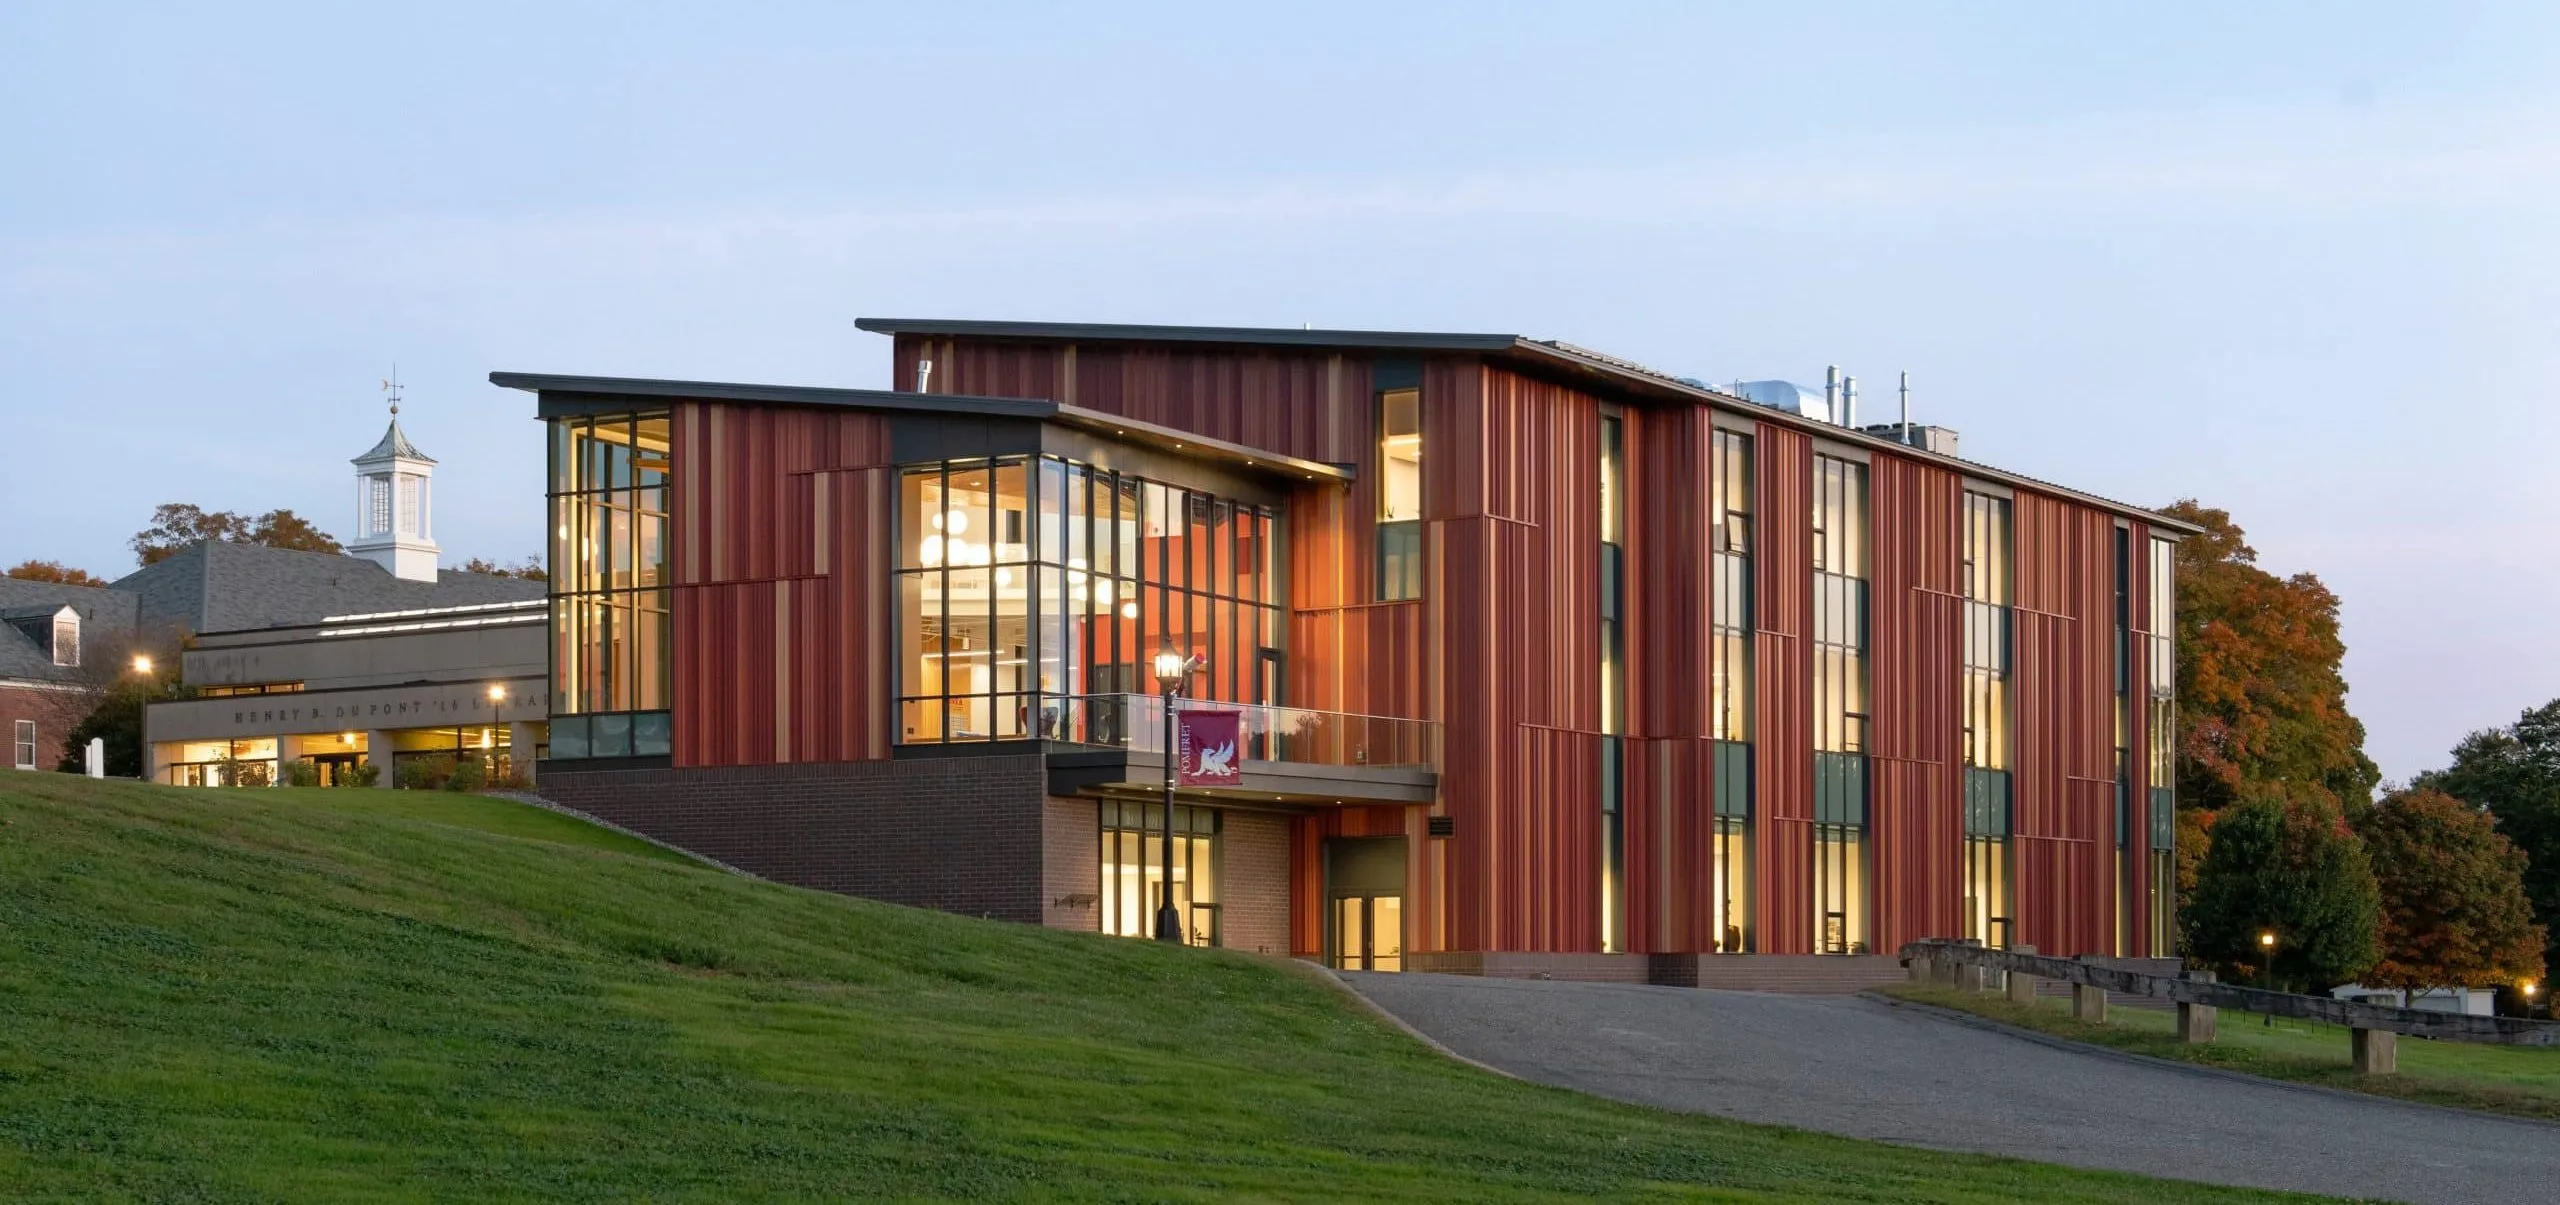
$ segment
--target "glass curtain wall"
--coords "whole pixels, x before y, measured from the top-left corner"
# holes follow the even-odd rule
[[[1164,857],[1164,806],[1105,799],[1101,804],[1101,929],[1105,934],[1146,938],[1154,933],[1154,915],[1162,896]],[[1177,914],[1184,919],[1186,944],[1202,946],[1220,945],[1218,881],[1220,811],[1179,805],[1174,809],[1173,892]]]
[[[2010,731],[2009,667],[2011,651],[2012,597],[2010,503],[2005,499],[1969,491],[1964,497],[1963,575],[1966,597],[1962,655],[1966,830],[1964,862],[1965,937],[2003,948],[2012,940],[2011,882]]]
[[[1752,948],[1750,811],[1752,802],[1749,743],[1752,738],[1752,621],[1753,479],[1750,435],[1719,429],[1712,434],[1710,540],[1712,555],[1710,730],[1714,752],[1714,925],[1718,952],[1739,954]]]
[[[1625,507],[1624,427],[1621,414],[1605,408],[1601,420],[1600,499],[1600,600],[1601,800],[1603,859],[1601,882],[1602,951],[1623,952],[1626,946],[1624,855],[1624,739],[1627,715],[1623,640]]]
[[[672,750],[670,726],[672,643],[668,581],[670,450],[669,418],[665,412],[555,419],[552,423],[551,469],[552,718],[550,756],[558,759],[666,755]]]
[[[1867,744],[1869,675],[1866,657],[1869,556],[1865,465],[1841,457],[1814,457],[1812,538],[1814,625],[1812,698],[1814,735],[1815,834],[1811,883],[1815,950],[1821,953],[1865,953],[1869,949],[1867,887]]]
[[[1268,701],[1281,632],[1274,559],[1278,522],[1272,510],[1050,457],[955,461],[905,467],[899,485],[899,738],[903,744],[1046,738],[1112,744],[1125,740],[1123,708],[1107,705],[1071,707],[1071,697],[1152,694],[1151,658],[1165,648],[1205,659],[1187,697],[1246,704]]]
[[[2115,902],[2114,951],[2118,957],[2130,956],[2141,881],[2132,864],[2130,793],[2130,532],[2120,526],[2113,531],[2114,628],[2112,647],[2114,676],[2112,697],[2113,719],[2114,824],[2113,897]]]
[[[2150,540],[2148,585],[2151,634],[2146,638],[2148,659],[2147,742],[2151,816],[2148,919],[2153,956],[2167,956],[2173,947],[2175,800],[2175,759],[2177,666],[2173,641],[2175,606],[2175,542],[2156,538]]]

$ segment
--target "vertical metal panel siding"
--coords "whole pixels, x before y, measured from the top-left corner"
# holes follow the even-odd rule
[[[2014,681],[2015,735],[2014,770],[2017,940],[2063,956],[2109,952],[2112,947],[2112,660],[2112,524],[2107,515],[2076,504],[2021,491],[2013,503],[2016,584]]]
[[[2128,709],[2127,772],[2128,847],[2134,856],[2128,902],[2137,910],[2130,926],[2129,954],[2138,957],[2165,957],[2169,951],[2153,950],[2147,909],[2152,904],[2149,868],[2151,822],[2149,745],[2151,724],[2147,702],[2151,684],[2148,652],[2142,640],[2156,629],[2150,605],[2149,527],[2144,523],[2132,523],[2128,537],[2128,623],[2132,638],[2127,658],[2126,704]]]
[[[885,422],[872,414],[686,402],[673,408],[675,554],[672,578],[674,764],[687,767],[885,759],[894,701],[890,681],[891,480]]]
[[[1959,684],[1960,646],[1961,481],[1953,472],[1882,453],[1871,463],[1872,569],[1870,634],[1873,891],[1877,949],[1891,950],[1909,941],[1960,934],[1961,793]]]
[[[912,391],[918,362],[930,356],[934,363],[929,386],[931,392],[1043,399],[1119,415],[1305,459],[1339,464],[1358,461],[1375,436],[1365,365],[1335,352],[1259,348],[1036,343],[981,339],[953,340],[901,335],[895,339],[893,388]],[[1362,377],[1356,383],[1343,379],[1351,371]]]
[[[1632,409],[1626,415],[1626,542],[1623,625],[1628,708],[1623,795],[1628,949],[1640,953],[1702,952],[1714,949],[1712,752],[1707,692],[1712,677],[1712,558],[1709,534],[1712,423],[1704,408]]]
[[[1596,951],[1599,943],[1598,403],[1572,389],[1467,361],[1432,361],[1425,369],[1424,426],[1428,448],[1424,515],[1433,537],[1426,592],[1441,648],[1438,699],[1444,723],[1441,796],[1458,834],[1448,842],[1446,939],[1454,950]]]
[[[1763,422],[1757,430],[1753,566],[1755,610],[1754,663],[1754,915],[1761,953],[1811,953],[1812,763],[1810,668],[1811,594],[1811,439],[1802,433]]]

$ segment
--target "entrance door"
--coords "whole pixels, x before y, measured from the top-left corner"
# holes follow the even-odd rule
[[[1345,970],[1401,971],[1403,942],[1402,899],[1405,882],[1406,838],[1398,837],[1330,838],[1325,841],[1326,896],[1327,900],[1325,950],[1328,965]]]
[[[1334,933],[1332,966],[1343,970],[1401,971],[1402,932],[1400,895],[1340,896],[1334,900]]]

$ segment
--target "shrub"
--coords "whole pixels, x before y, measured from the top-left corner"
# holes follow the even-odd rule
[[[352,788],[372,788],[378,783],[381,769],[379,765],[370,761],[340,765],[336,778],[336,786]]]
[[[313,787],[319,785],[320,774],[317,765],[308,760],[299,759],[284,764],[284,779],[286,785],[294,787]]]
[[[430,790],[442,788],[454,775],[457,765],[456,759],[449,754],[437,754],[429,756],[413,758],[397,763],[394,782],[403,789]]]
[[[487,778],[486,769],[477,760],[462,762],[455,766],[443,785],[445,790],[464,793],[480,791],[484,786]]]

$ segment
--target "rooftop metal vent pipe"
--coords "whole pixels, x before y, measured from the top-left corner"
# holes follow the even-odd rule
[[[1836,365],[1831,365],[1826,368],[1826,379],[1824,395],[1825,420],[1837,422],[1840,412],[1839,401],[1841,378],[1840,368]]]
[[[1839,425],[1853,429],[1856,427],[1856,403],[1857,395],[1854,375],[1843,376],[1841,406],[1834,416]]]

